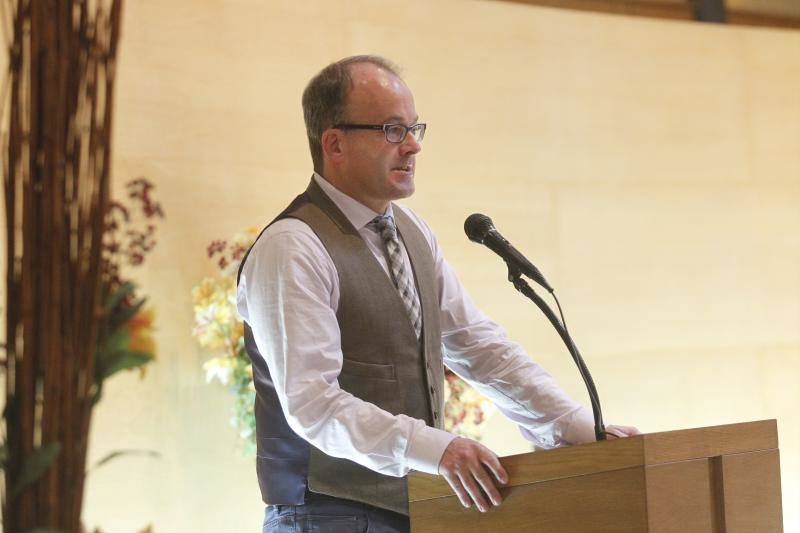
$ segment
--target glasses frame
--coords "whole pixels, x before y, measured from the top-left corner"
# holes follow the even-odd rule
[[[418,123],[408,126],[398,123],[392,123],[379,125],[361,124],[340,123],[333,126],[334,129],[349,130],[366,130],[383,131],[387,142],[394,144],[400,144],[404,142],[409,132],[415,128],[420,128],[419,138],[414,140],[420,143],[423,141],[427,125],[426,123]],[[388,130],[393,127],[400,127],[404,129],[403,134],[399,140],[393,141],[388,139]]]

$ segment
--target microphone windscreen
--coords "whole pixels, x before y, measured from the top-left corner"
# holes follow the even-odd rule
[[[483,243],[483,241],[488,234],[494,227],[492,220],[487,215],[476,213],[471,215],[465,220],[464,227],[465,233],[472,242]]]

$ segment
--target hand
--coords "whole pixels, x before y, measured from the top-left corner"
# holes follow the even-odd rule
[[[501,484],[508,483],[508,476],[499,459],[492,451],[475,441],[461,437],[455,437],[445,450],[440,462],[438,471],[448,482],[465,507],[470,507],[473,501],[481,512],[487,512],[490,507],[485,498],[484,493],[489,496],[492,504],[496,506],[502,502],[502,498],[496,486],[494,478]],[[490,477],[489,471],[495,478]]]
[[[608,438],[621,438],[633,436],[642,434],[637,428],[629,426],[610,425],[605,428],[606,432]]]

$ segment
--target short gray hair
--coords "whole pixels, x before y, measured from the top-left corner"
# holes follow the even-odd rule
[[[370,63],[383,69],[400,78],[398,67],[388,60],[380,56],[372,55],[357,55],[344,58],[327,66],[311,79],[305,89],[302,96],[302,104],[306,128],[314,169],[318,173],[322,173],[323,161],[323,153],[321,141],[322,132],[345,119],[346,105],[347,96],[352,86],[352,78],[349,71],[349,66],[358,63]]]

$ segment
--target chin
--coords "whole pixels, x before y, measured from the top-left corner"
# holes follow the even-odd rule
[[[390,201],[393,201],[410,197],[415,191],[414,173],[390,172],[385,177],[381,187],[380,196]]]
[[[408,183],[400,186],[396,188],[395,199],[400,199],[407,198],[413,195],[415,191],[415,185],[413,179]]]

